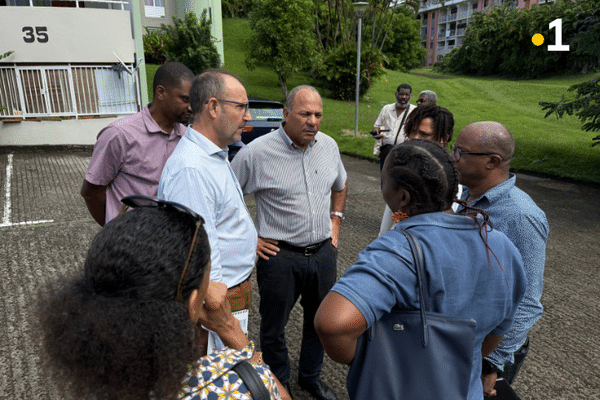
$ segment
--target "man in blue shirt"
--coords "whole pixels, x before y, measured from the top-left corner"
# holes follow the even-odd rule
[[[527,194],[515,186],[515,175],[509,172],[510,161],[514,152],[514,140],[509,130],[503,124],[487,121],[474,123],[464,128],[459,134],[452,151],[459,174],[459,182],[466,187],[461,198],[471,206],[482,209],[488,213],[493,228],[502,232],[512,241],[521,253],[528,283],[525,293],[518,307],[513,324],[496,350],[484,359],[482,378],[484,382],[484,394],[495,396],[494,386],[497,376],[503,376],[510,384],[514,379],[527,353],[529,341],[527,334],[529,330],[542,315],[543,309],[540,299],[542,294],[546,244],[549,230],[547,219],[544,213]]]
[[[164,167],[158,189],[158,198],[180,203],[194,210],[204,218],[211,249],[211,265],[210,280],[206,300],[206,307],[215,310],[225,305],[225,298],[230,302],[232,312],[249,309],[252,297],[250,277],[254,265],[257,242],[257,234],[251,217],[244,203],[242,191],[229,163],[227,155],[228,145],[241,140],[241,130],[251,118],[249,113],[247,93],[239,78],[224,70],[208,70],[194,79],[190,91],[190,103],[193,115],[193,123],[188,129]],[[202,339],[206,344],[207,338],[206,333]]]

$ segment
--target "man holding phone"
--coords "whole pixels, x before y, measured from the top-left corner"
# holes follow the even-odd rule
[[[404,83],[399,85],[395,94],[396,102],[391,104],[385,105],[382,109],[374,125],[373,131],[378,135],[372,133],[376,140],[373,154],[380,157],[380,170],[382,169],[385,158],[392,147],[397,144],[403,142],[405,137],[403,127],[407,116],[416,106],[410,104],[412,89],[409,84]]]

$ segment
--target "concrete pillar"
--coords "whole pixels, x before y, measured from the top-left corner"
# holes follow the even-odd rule
[[[147,104],[149,100],[148,97],[148,92],[146,70],[146,66],[144,57],[143,40],[143,36],[144,30],[143,30],[141,17],[143,10],[143,0],[130,0],[131,7],[131,11],[133,35],[135,41],[136,53],[136,57],[138,61],[141,59],[138,71],[140,91],[140,95],[142,102],[142,106]]]

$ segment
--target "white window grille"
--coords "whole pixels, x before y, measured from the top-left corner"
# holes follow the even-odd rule
[[[138,81],[136,72],[132,75],[122,68],[113,68],[113,66],[72,66],[48,66],[38,67],[26,66],[0,67],[0,105],[5,107],[0,113],[0,118],[68,117],[118,115],[138,112]]]
[[[82,1],[78,0],[63,0],[60,5],[55,5],[53,6],[81,8],[79,7],[92,8],[117,9],[126,10],[130,9],[128,0],[86,0]],[[9,6],[18,6],[41,7],[52,7],[52,0],[7,0],[6,5]],[[163,0],[154,0],[157,1],[165,1]]]
[[[165,18],[166,13],[165,12],[165,4],[164,0],[144,0],[145,16],[149,18]]]

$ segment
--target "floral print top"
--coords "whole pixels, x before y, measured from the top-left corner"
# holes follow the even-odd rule
[[[220,400],[239,399],[248,400],[252,398],[245,384],[232,368],[240,361],[250,359],[254,352],[254,345],[251,341],[248,346],[240,351],[227,348],[223,349],[201,358],[195,367],[191,366],[183,381],[183,385],[178,398],[184,400]],[[274,376],[267,365],[251,363],[261,377],[270,394],[271,399],[280,399]]]

